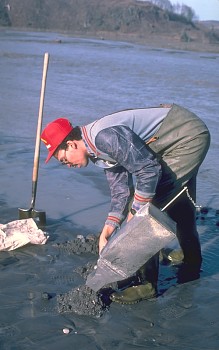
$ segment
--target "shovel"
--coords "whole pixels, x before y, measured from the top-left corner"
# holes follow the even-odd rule
[[[49,58],[49,54],[45,52],[44,56],[44,60],[43,71],[41,91],[40,100],[38,120],[36,139],[35,147],[34,162],[33,166],[32,183],[32,197],[31,204],[29,209],[23,209],[19,208],[19,219],[23,219],[32,218],[36,219],[37,223],[39,223],[39,226],[44,226],[46,223],[46,216],[45,212],[35,210],[35,205],[37,185],[38,175],[39,162],[40,148],[40,138],[42,126],[43,109],[46,83],[47,72],[48,68]]]

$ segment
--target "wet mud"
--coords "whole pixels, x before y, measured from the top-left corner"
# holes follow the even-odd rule
[[[81,235],[77,235],[76,239],[62,243],[58,243],[54,245],[58,248],[71,254],[77,254],[79,255],[83,253],[91,253],[97,255],[98,255],[98,236],[90,234],[86,236]]]
[[[104,290],[102,290],[97,293],[85,285],[86,280],[88,275],[94,270],[96,262],[89,262],[83,266],[80,266],[75,269],[74,272],[80,275],[84,280],[84,284],[76,287],[70,290],[69,292],[61,294],[57,296],[57,309],[59,313],[67,313],[74,312],[75,314],[99,317],[107,310],[110,304],[110,300],[109,297],[111,289],[111,286],[107,286]],[[82,235],[78,235],[74,240],[62,243],[55,244],[55,247],[59,249],[68,254],[74,254],[79,255],[83,254],[90,253],[94,255],[95,261],[98,257],[98,236],[93,235],[89,235],[85,237]]]
[[[151,301],[145,301],[132,305],[121,305],[110,301],[110,295],[114,289],[121,289],[132,281],[121,281],[105,288],[96,293],[85,285],[89,273],[94,269],[98,256],[98,234],[78,235],[73,239],[66,226],[62,222],[49,228],[50,239],[45,246],[28,245],[11,252],[2,252],[0,259],[1,279],[1,299],[0,348],[5,349],[56,349],[61,348],[70,349],[74,348],[87,349],[111,349],[118,346],[120,350],[140,348],[151,349],[157,346],[161,349],[198,349],[216,349],[215,345],[218,344],[218,323],[217,300],[219,264],[218,254],[219,234],[219,211],[206,206],[197,211],[197,225],[202,247],[203,263],[200,279],[182,284],[177,284],[177,270],[182,258],[177,241],[171,246],[165,247],[160,254],[159,291],[158,297]],[[204,333],[205,341],[199,340],[200,329]]]
[[[73,312],[79,315],[95,316],[98,317],[102,316],[104,312],[107,308],[107,305],[103,301],[100,294],[95,292],[85,285],[81,285],[64,294],[57,297],[58,313],[69,312]]]
[[[103,315],[105,311],[109,310],[111,302],[110,298],[110,294],[115,290],[121,289],[135,281],[135,276],[125,281],[120,281],[116,283],[109,284],[99,291],[95,292],[85,285],[87,277],[94,269],[96,261],[98,258],[98,235],[87,235],[89,236],[78,235],[75,240],[55,244],[56,249],[61,250],[68,254],[85,255],[89,261],[83,266],[79,266],[73,271],[84,279],[84,284],[79,285],[65,293],[57,295],[57,309],[59,313],[74,313],[79,315],[83,315],[99,317]],[[171,265],[174,269],[168,271],[174,274],[170,277],[164,276],[164,281],[160,280],[160,291],[159,295],[162,295],[168,288],[172,284],[176,283],[175,280],[177,273],[177,267],[181,266],[183,259],[183,254],[179,246],[177,247],[167,247],[161,250],[160,255],[160,269],[162,272],[162,265],[165,268]],[[219,225],[219,211],[206,207],[201,208],[197,208],[197,224],[199,227],[211,226],[213,236]],[[170,284],[166,284],[165,279],[169,280]]]

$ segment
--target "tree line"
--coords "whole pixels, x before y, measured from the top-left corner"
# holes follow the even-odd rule
[[[197,15],[196,15],[194,10],[190,7],[184,4],[179,5],[181,4],[177,3],[178,4],[173,4],[168,0],[152,0],[148,2],[150,2],[164,10],[165,10],[184,17],[189,21],[191,22],[198,19]]]

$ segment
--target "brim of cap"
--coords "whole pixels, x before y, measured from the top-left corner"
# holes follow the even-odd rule
[[[54,154],[56,150],[56,149],[53,151],[49,152],[47,157],[45,161],[45,163],[49,163],[48,162]]]

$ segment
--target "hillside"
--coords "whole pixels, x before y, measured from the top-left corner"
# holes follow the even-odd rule
[[[205,25],[200,22],[192,23],[187,20],[183,17],[163,10],[149,2],[132,0],[23,0],[0,0],[0,26],[22,28],[27,28],[33,30],[45,30],[67,32],[75,35],[92,36],[110,39],[127,40],[149,45],[156,45],[164,47],[172,47],[186,49],[193,49],[219,52],[219,31],[218,26],[213,26]]]

